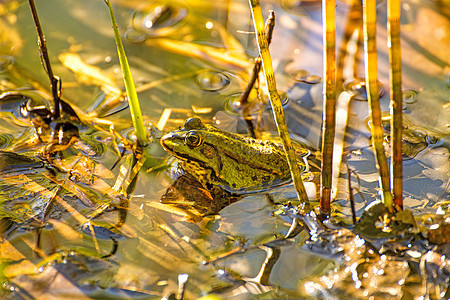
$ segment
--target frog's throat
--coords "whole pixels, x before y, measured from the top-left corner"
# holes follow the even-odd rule
[[[208,167],[203,163],[198,161],[192,160],[184,161],[183,159],[182,165],[183,163],[183,168],[190,174],[195,177],[199,183],[206,188],[208,188],[208,183],[217,184],[217,177],[215,176],[215,172],[212,168]]]

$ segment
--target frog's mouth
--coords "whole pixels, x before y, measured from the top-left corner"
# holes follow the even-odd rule
[[[170,133],[165,135],[160,139],[160,143],[164,150],[170,153],[172,153],[174,152],[173,147],[172,145],[175,144],[171,141],[173,141],[173,137]]]
[[[169,133],[161,138],[160,143],[164,150],[177,158],[185,160],[188,160],[187,155],[180,153],[180,151],[177,151],[177,147],[178,149],[182,144],[183,140],[181,137],[175,136]]]
[[[187,151],[181,151],[184,147],[189,148],[185,144],[185,136],[177,134],[169,133],[161,138],[160,142],[163,148],[168,152],[174,157],[188,164],[195,164],[199,168],[206,170],[210,170],[214,176],[218,176],[218,171],[213,168],[207,163],[200,159],[198,159],[186,153],[189,149],[183,149]],[[223,168],[221,163],[219,168]]]
[[[188,162],[191,161],[198,162],[196,163],[200,164],[206,168],[208,168],[204,162],[200,160],[194,158],[180,151],[177,151],[177,148],[183,147],[184,143],[184,137],[176,136],[174,136],[174,135],[170,133],[162,137],[160,142],[165,151],[169,152],[170,154],[178,159]]]

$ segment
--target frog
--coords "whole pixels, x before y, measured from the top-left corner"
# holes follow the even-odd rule
[[[161,139],[161,144],[164,149],[178,160],[178,164],[181,169],[196,179],[204,187],[210,191],[213,187],[218,187],[226,191],[237,194],[249,193],[266,190],[270,187],[278,186],[289,182],[291,178],[289,166],[282,145],[273,140],[263,140],[225,131],[211,125],[203,123],[200,118],[189,118],[184,122],[184,127],[164,135]],[[309,149],[295,149],[299,157],[305,157],[309,155]],[[305,164],[303,159],[298,159],[301,170],[305,170]]]

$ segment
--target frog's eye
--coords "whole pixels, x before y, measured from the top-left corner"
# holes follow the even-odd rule
[[[188,147],[192,148],[200,146],[202,142],[202,140],[198,133],[194,132],[195,131],[192,131],[188,132],[185,138],[185,141]]]

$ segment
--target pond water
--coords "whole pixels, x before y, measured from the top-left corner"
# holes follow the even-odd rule
[[[132,192],[126,198],[121,192],[121,179],[129,170],[132,154],[129,146],[135,138],[128,106],[122,92],[124,88],[108,11],[104,1],[47,0],[36,2],[54,73],[62,79],[62,98],[71,105],[80,119],[73,122],[80,137],[63,136],[72,141],[50,160],[44,154],[55,148],[47,147],[55,138],[48,127],[37,137],[32,121],[36,123],[41,108],[52,104],[48,81],[40,62],[36,33],[27,1],[0,1],[0,263],[1,297],[13,299],[93,298],[104,299],[175,299],[183,293],[186,299],[321,298],[418,298],[425,295],[433,299],[449,296],[449,253],[448,240],[450,173],[449,149],[450,27],[448,3],[440,1],[402,1],[402,42],[404,117],[404,208],[413,212],[417,228],[400,238],[383,236],[359,238],[360,227],[353,228],[347,176],[351,176],[357,219],[363,215],[369,204],[379,200],[378,176],[371,147],[367,102],[365,92],[360,5],[348,1],[339,1],[336,6],[339,101],[336,150],[342,152],[342,164],[337,166],[330,223],[331,233],[320,228],[312,229],[318,223],[314,218],[302,220],[310,230],[290,227],[300,218],[293,205],[298,204],[294,188],[291,184],[233,198],[215,206],[215,215],[204,216],[160,203],[174,182],[172,161],[159,144],[162,135],[183,125],[186,118],[196,117],[223,130],[249,135],[240,99],[257,53],[249,4],[245,1],[168,0],[154,1],[115,0],[113,4],[150,138],[147,151],[150,157],[143,165]],[[262,1],[263,14],[275,10],[276,23],[270,48],[278,87],[285,104],[286,121],[293,139],[313,149],[319,149],[322,120],[322,26],[320,1]],[[382,111],[389,112],[389,70],[386,23],[386,1],[379,1],[377,31],[378,63]],[[277,133],[262,81],[260,101],[249,109],[260,135],[269,139]],[[418,235],[440,227],[445,228],[437,249]],[[318,205],[315,183],[309,182],[307,186],[313,206]],[[187,186],[180,187],[194,193],[184,197],[203,198]],[[384,252],[374,253],[380,243]]]

